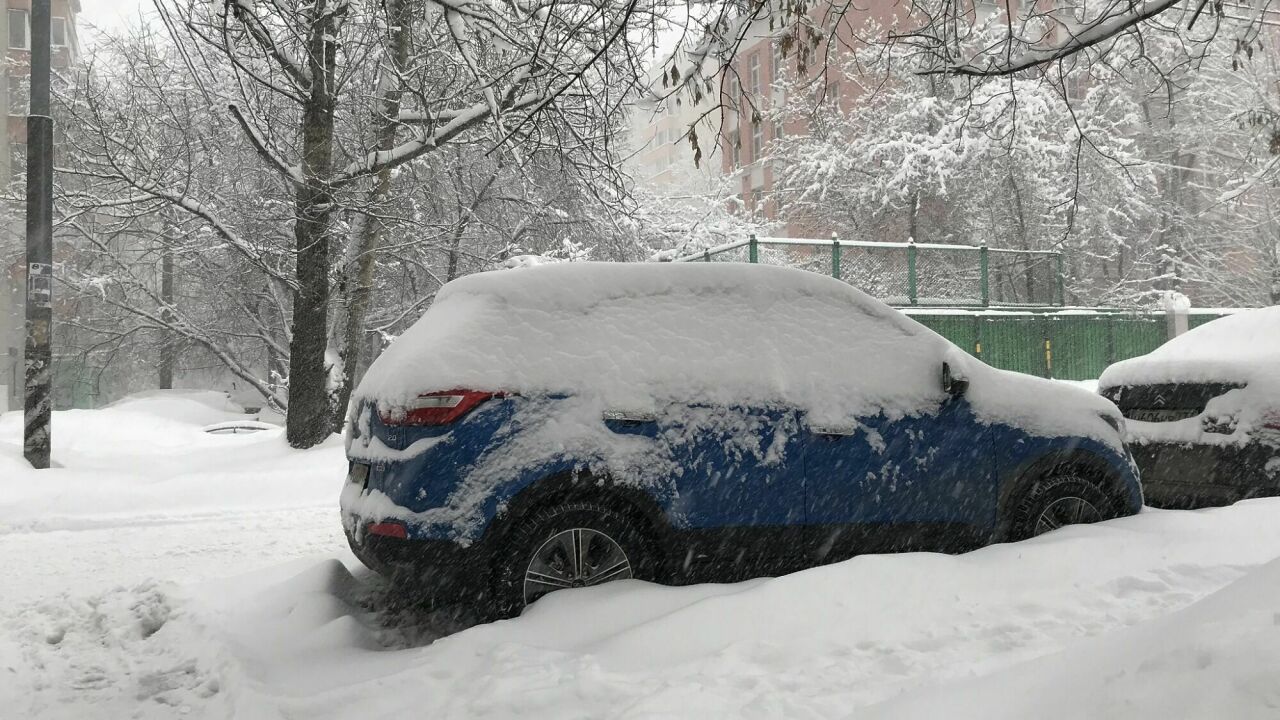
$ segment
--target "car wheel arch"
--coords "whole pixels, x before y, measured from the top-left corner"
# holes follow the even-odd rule
[[[514,494],[495,517],[485,534],[483,541],[489,547],[500,545],[507,533],[524,518],[541,510],[568,503],[585,502],[600,504],[618,512],[626,514],[639,523],[651,540],[664,550],[669,547],[674,531],[665,512],[654,497],[640,488],[615,481],[609,476],[601,476],[586,472],[566,472],[553,475],[531,483]]]
[[[1118,516],[1125,503],[1125,491],[1122,478],[1104,458],[1088,450],[1074,449],[1048,453],[1024,463],[1002,479],[998,503],[996,541],[1003,541],[1007,535],[1010,515],[1020,498],[1034,487],[1037,481],[1065,472],[1072,472],[1093,483],[1113,504],[1111,517]]]

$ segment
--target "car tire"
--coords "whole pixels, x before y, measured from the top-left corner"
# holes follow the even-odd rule
[[[1113,503],[1095,483],[1073,471],[1053,473],[1033,480],[1015,500],[1009,518],[1007,537],[1009,541],[1025,540],[1069,524],[1087,524],[1115,517]]]
[[[581,501],[536,508],[525,517],[516,520],[493,553],[491,604],[490,613],[493,618],[514,617],[538,599],[555,590],[592,586],[619,579],[658,580],[656,546],[644,527],[630,514],[600,503]]]

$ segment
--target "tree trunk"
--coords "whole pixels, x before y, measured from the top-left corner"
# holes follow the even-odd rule
[[[293,336],[290,344],[289,393],[286,433],[289,444],[296,448],[309,448],[325,440],[331,433],[331,406],[326,358],[329,287],[329,236],[333,202],[329,181],[333,173],[332,148],[335,124],[333,87],[336,58],[336,19],[323,1],[316,3],[307,45],[307,61],[311,79],[309,95],[303,106],[302,128],[303,182],[298,188],[295,209],[295,237],[298,288],[293,295]]]
[[[381,219],[373,215],[390,196],[392,171],[385,168],[376,174],[366,197],[364,206],[367,211],[355,224],[355,239],[348,245],[339,282],[340,303],[334,325],[337,354],[341,362],[340,384],[334,391],[331,425],[335,432],[341,432],[352,393],[357,380],[364,347],[365,324],[371,299],[376,257],[385,228]],[[409,10],[410,0],[385,0],[391,48],[389,55],[391,68],[383,68],[379,86],[382,93],[380,115],[375,120],[375,146],[380,151],[391,151],[395,146],[403,93],[403,74],[410,53]]]
[[[164,306],[161,312],[162,319],[167,323],[173,323],[174,317],[172,309],[174,301],[174,263],[172,243],[172,237],[167,237],[162,250],[161,285],[160,295]],[[176,340],[174,332],[166,327],[162,330],[163,336],[159,359],[159,389],[173,389],[174,367],[176,363]]]
[[[1012,192],[1014,203],[1014,217],[1019,244],[1022,250],[1030,250],[1025,209],[1022,200],[1019,186],[1010,167],[1007,176],[1008,185]],[[1024,289],[1026,293],[1025,302],[1034,303],[1035,294],[1034,269],[1030,256],[1024,256]]]

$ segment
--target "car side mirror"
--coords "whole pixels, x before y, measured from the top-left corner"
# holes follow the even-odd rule
[[[960,397],[966,394],[969,387],[969,380],[966,378],[955,373],[949,362],[943,362],[942,367],[942,388],[945,392],[954,397]]]

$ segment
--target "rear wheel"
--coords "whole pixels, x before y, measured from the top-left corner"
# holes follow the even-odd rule
[[[572,502],[536,510],[527,517],[517,521],[494,554],[493,597],[495,614],[504,617],[518,615],[527,606],[548,594],[559,590],[594,586],[621,579],[655,579],[655,547],[639,523],[623,512],[593,502]]]
[[[1010,518],[1008,538],[1014,541],[1026,539],[1046,533],[1066,525],[1094,523],[1114,516],[1112,502],[1092,481],[1073,472],[1062,472],[1040,478],[1031,483],[1014,505]]]

